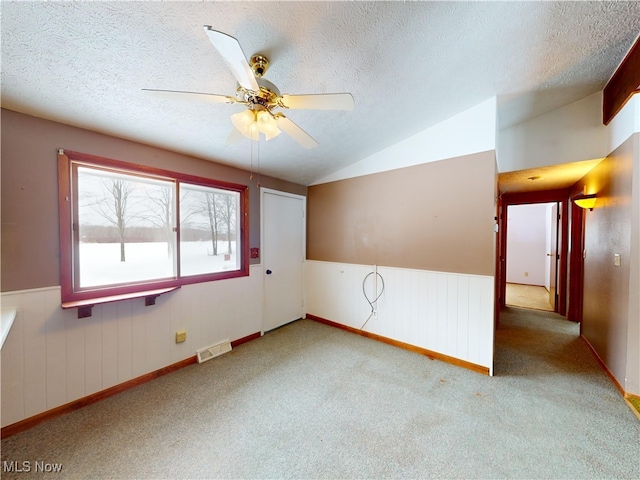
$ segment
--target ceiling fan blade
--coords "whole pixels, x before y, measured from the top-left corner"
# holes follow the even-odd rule
[[[353,110],[354,106],[354,101],[353,96],[349,93],[338,93],[334,94],[320,94],[298,95],[282,95],[282,102],[285,107],[292,109],[308,109],[331,110]]]
[[[277,127],[289,135],[305,148],[307,149],[311,149],[318,146],[318,142],[315,140],[297,125],[282,114],[276,114],[275,118],[277,122]]]
[[[146,89],[142,89],[146,94],[161,98],[178,99],[203,101],[213,103],[228,103],[230,104],[239,102],[236,98],[228,96],[222,95],[204,93],[181,91],[164,90]]]
[[[235,145],[241,143],[245,137],[238,129],[234,127],[231,131],[226,139],[226,144],[233,145]]]
[[[211,26],[205,25],[204,28],[209,40],[222,56],[225,62],[240,85],[247,90],[259,92],[260,89],[253,72],[246,59],[238,40],[224,33],[212,29]]]

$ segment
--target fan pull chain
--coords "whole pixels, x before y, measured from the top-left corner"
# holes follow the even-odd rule
[[[254,178],[254,157],[255,155],[256,163],[257,183],[257,187],[260,187],[260,157],[259,153],[260,148],[259,141],[259,136],[257,142],[254,154],[254,140],[250,138],[251,150],[251,155],[250,164],[251,172],[249,178],[251,182]]]
[[[251,140],[250,145],[250,171],[251,169],[250,177],[250,181],[252,181],[254,177],[253,168],[253,155],[254,157],[253,150],[253,143]]]

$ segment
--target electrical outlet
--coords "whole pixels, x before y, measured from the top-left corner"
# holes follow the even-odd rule
[[[373,318],[377,318],[378,313],[377,310],[375,310],[372,312]]]
[[[524,272],[524,276],[527,277],[529,276],[529,272]]]
[[[186,338],[187,332],[183,330],[181,331],[177,331],[175,337],[175,342],[177,343],[181,343],[186,341]]]

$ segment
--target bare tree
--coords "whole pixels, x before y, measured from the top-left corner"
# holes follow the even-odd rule
[[[229,242],[229,254],[231,251],[231,232],[234,227],[235,219],[235,204],[233,197],[212,191],[203,191],[201,190],[191,191],[192,195],[187,202],[184,196],[187,191],[186,189],[181,189],[181,195],[180,220],[182,228],[189,224],[202,230],[206,229],[212,245],[212,256],[218,255],[218,242],[226,225],[227,235]],[[231,201],[227,206],[228,200]]]
[[[219,203],[219,214],[221,219],[226,226],[227,234],[227,253],[232,254],[232,232],[235,227],[236,203],[235,198],[231,195],[223,194],[221,195],[217,195]]]
[[[217,250],[218,230],[218,222],[219,218],[218,211],[218,206],[216,203],[216,195],[213,193],[205,193],[205,212],[207,216],[209,221],[209,225],[214,256],[218,254]]]
[[[116,226],[118,232],[120,245],[120,262],[126,262],[125,249],[125,233],[126,227],[131,219],[127,217],[127,208],[129,198],[133,190],[133,186],[130,182],[120,179],[106,179],[102,182],[106,190],[105,197],[101,200],[97,201],[91,205],[96,212],[110,223]]]
[[[165,239],[167,246],[167,256],[171,258],[173,242],[173,214],[174,208],[173,189],[167,186],[162,186],[147,193],[147,200],[152,201],[152,208],[148,208],[145,214],[145,219],[161,230]]]

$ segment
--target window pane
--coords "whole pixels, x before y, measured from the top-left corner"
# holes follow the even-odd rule
[[[180,254],[181,276],[188,276],[220,272],[240,269],[240,258],[238,229],[239,221],[239,193],[214,188],[180,183]]]
[[[175,277],[176,273],[174,256],[175,244],[174,222],[175,202],[175,186],[174,182],[79,166],[77,170],[78,200],[78,247],[75,286],[79,288],[147,281]]]

